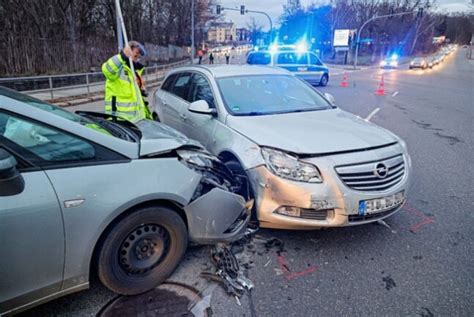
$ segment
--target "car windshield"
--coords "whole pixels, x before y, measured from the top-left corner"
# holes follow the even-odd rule
[[[330,103],[305,82],[291,75],[254,75],[250,76],[225,77],[217,80],[219,88],[228,112],[232,115],[239,116],[268,115],[275,114],[332,109]]]
[[[0,87],[0,95],[22,102],[34,107],[48,112],[56,115],[60,117],[82,125],[93,130],[109,135],[117,137],[128,140],[128,139],[121,136],[116,130],[111,128],[114,124],[103,124],[107,122],[97,120],[93,117],[88,117],[82,116],[53,105],[47,103],[40,100],[4,87]]]

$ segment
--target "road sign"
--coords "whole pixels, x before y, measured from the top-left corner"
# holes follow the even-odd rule
[[[349,44],[349,40],[350,30],[348,29],[338,29],[340,30],[335,30],[334,35],[333,47],[340,46],[348,46]]]

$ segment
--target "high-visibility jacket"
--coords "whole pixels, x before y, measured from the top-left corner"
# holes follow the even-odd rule
[[[117,54],[106,61],[102,66],[102,72],[106,78],[105,91],[105,111],[111,111],[125,113],[133,116],[138,119],[147,117],[145,110],[145,105],[139,89],[134,82],[132,71],[122,54]],[[140,76],[143,69],[138,71]]]

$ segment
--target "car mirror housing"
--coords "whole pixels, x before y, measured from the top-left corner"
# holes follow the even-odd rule
[[[332,106],[335,106],[335,99],[333,95],[328,93],[324,93],[324,97],[328,100],[326,101],[329,101]]]
[[[215,116],[217,113],[216,109],[211,109],[208,104],[207,101],[203,100],[198,100],[191,103],[188,108],[189,111],[194,113],[205,114]]]
[[[14,157],[9,153],[3,149],[0,148],[0,197],[5,196],[11,196],[16,195],[24,191],[25,185],[24,180],[22,176],[16,168],[17,163]]]

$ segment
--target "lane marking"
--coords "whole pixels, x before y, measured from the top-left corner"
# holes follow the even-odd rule
[[[397,91],[395,91],[392,95],[392,97],[394,97],[400,93]]]
[[[365,121],[370,121],[373,116],[381,109],[379,108],[377,108],[373,110],[365,119]]]

